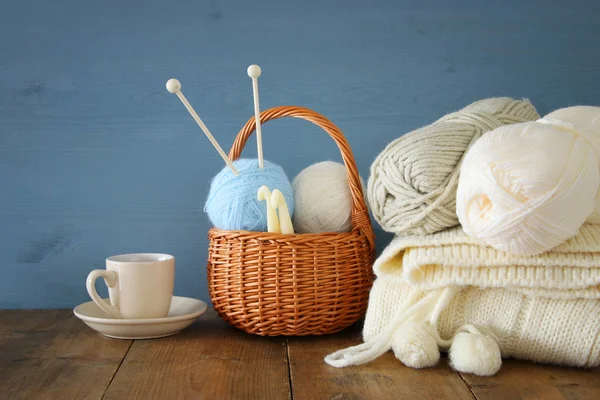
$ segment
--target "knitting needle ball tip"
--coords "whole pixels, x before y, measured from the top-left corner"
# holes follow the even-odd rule
[[[166,86],[167,90],[171,93],[176,93],[180,92],[181,88],[181,83],[176,79],[169,79],[166,84]]]
[[[261,74],[261,68],[257,65],[250,65],[247,70],[247,73],[249,77],[254,78],[258,78]]]

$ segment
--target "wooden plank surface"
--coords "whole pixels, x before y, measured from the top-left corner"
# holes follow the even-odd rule
[[[256,399],[265,400],[269,399],[282,400],[290,398],[289,383],[285,338],[268,338],[251,335],[229,327],[211,311],[201,317],[199,321],[178,335],[161,339],[135,341],[106,394],[104,399],[138,399],[142,400],[163,399]]]
[[[0,399],[101,399],[110,382],[133,341],[117,341],[106,338],[93,331],[72,315],[71,310],[50,310],[46,311],[0,311]]]
[[[325,364],[323,359],[327,354],[340,349],[361,343],[360,326],[355,326],[333,336],[288,338],[288,346],[293,397],[294,400],[341,399],[353,400],[364,399],[421,399],[425,400],[438,399],[474,399],[458,374],[450,369],[444,359],[436,368],[420,370],[405,367],[389,352],[373,362],[364,365],[339,369]]]
[[[18,370],[18,366],[38,357],[42,354],[56,336],[59,327],[63,325],[70,316],[70,312],[65,310],[39,311],[0,311],[0,372],[4,383],[0,387],[5,388],[11,380],[11,376],[18,376],[14,372]]]
[[[588,369],[589,370],[542,365],[538,365],[531,363],[513,360],[504,360],[502,368],[498,374],[492,377],[479,377],[475,375],[465,374],[461,375],[478,400],[517,399],[564,400],[600,400],[600,368]]]
[[[499,399],[600,400],[600,368],[586,370],[539,365],[522,361],[506,360],[500,372],[494,377],[481,377],[457,373],[449,369],[445,357],[434,369],[416,370],[404,367],[389,353],[367,365],[337,369],[324,364],[323,357],[331,352],[360,342],[359,325],[338,334],[323,337],[267,338],[249,335],[229,327],[211,311],[181,334],[163,339],[133,341],[108,339],[90,329],[72,315],[70,310],[46,310],[42,311],[0,311],[0,399],[249,399],[337,399],[461,399],[494,400]]]

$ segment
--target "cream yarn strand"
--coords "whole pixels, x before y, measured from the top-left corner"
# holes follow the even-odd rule
[[[325,362],[332,366],[340,368],[352,365],[360,365],[371,361],[379,357],[391,348],[394,335],[405,323],[411,319],[423,320],[427,318],[428,313],[432,312],[437,315],[441,313],[448,305],[452,299],[461,289],[460,287],[445,287],[447,288],[433,290],[417,301],[419,294],[419,290],[414,290],[405,303],[406,309],[399,308],[395,316],[385,328],[374,337],[364,343],[345,349],[340,350],[325,357]]]

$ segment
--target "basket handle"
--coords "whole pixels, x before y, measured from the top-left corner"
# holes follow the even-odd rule
[[[271,120],[286,117],[300,118],[311,122],[320,127],[328,133],[336,143],[341,153],[347,171],[352,200],[352,223],[354,231],[360,231],[365,234],[369,242],[372,251],[374,248],[374,235],[369,215],[364,199],[363,193],[355,160],[351,149],[345,137],[338,127],[332,123],[329,119],[318,113],[307,108],[298,106],[279,106],[262,111],[260,115],[261,124]],[[239,158],[244,147],[252,133],[256,130],[255,117],[251,117],[238,134],[233,144],[229,153],[229,158],[233,161]]]

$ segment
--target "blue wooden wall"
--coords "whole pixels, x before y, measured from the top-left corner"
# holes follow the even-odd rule
[[[364,179],[373,158],[392,139],[476,100],[493,96],[529,97],[542,114],[561,106],[600,103],[600,3],[594,0],[560,2],[455,0],[303,1],[136,1],[132,0],[3,1],[0,11],[0,290],[0,308],[70,307],[88,299],[83,283],[90,269],[103,267],[106,255],[128,252],[169,252],[177,257],[176,294],[208,299],[205,276],[208,220],[201,210],[210,178],[224,165],[175,96],[165,92],[164,83],[170,77],[180,78],[185,94],[226,149],[241,126],[253,113],[250,81],[245,72],[250,63],[259,63],[264,71],[260,81],[262,108],[287,104],[303,105],[319,111],[334,121],[348,136]],[[265,157],[284,166],[291,177],[312,162],[340,158],[332,141],[320,130],[296,119],[269,123],[264,127]],[[391,238],[377,231],[379,249]],[[245,155],[256,155],[253,145]]]

